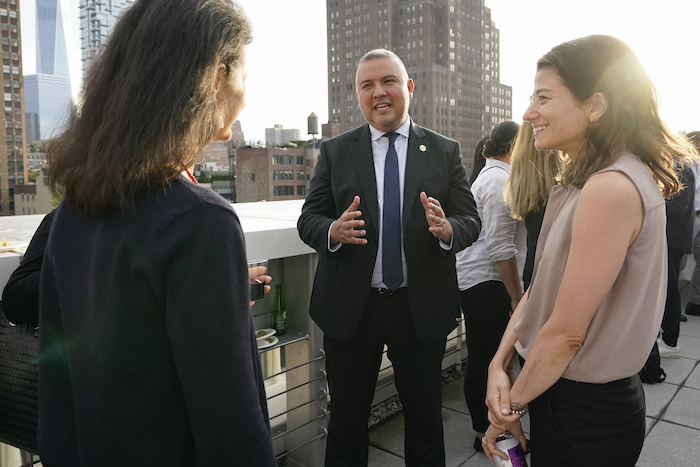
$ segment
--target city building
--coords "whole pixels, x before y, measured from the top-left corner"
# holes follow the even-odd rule
[[[471,154],[478,141],[489,132],[496,123],[512,117],[512,87],[500,83],[499,31],[491,19],[491,13],[481,0],[327,0],[327,51],[329,120],[338,122],[342,132],[366,123],[356,103],[354,79],[359,59],[367,52],[376,48],[385,48],[393,51],[402,59],[415,86],[410,106],[410,116],[414,122],[461,142],[463,154]],[[464,162],[469,170],[472,163],[471,158],[465,157]]]
[[[26,112],[25,108],[25,131],[26,139],[31,145],[32,142],[40,140],[39,115],[33,112]],[[25,94],[26,97],[26,91]]]
[[[45,150],[37,148],[29,147],[26,153],[27,163],[27,167],[28,171],[36,170],[40,170],[46,167],[46,154]]]
[[[48,182],[47,169],[44,169],[37,175],[36,182],[32,184],[16,185],[14,191],[15,215],[47,214],[54,209],[52,194]]]
[[[313,173],[319,151],[318,149],[295,149],[274,147],[276,148],[236,148],[236,202],[247,202],[298,199],[305,198],[308,188],[309,181]]]
[[[66,34],[71,28],[64,22],[68,9],[67,0],[36,0],[36,74],[24,77],[26,138],[29,143],[41,139],[47,139],[57,134],[69,116],[72,103],[72,96],[66,42]]]
[[[69,118],[72,102],[72,96],[69,78],[65,77],[46,74],[37,74],[24,76],[25,109],[27,116],[27,120],[31,122],[27,132],[28,143],[38,140],[44,140],[57,136]]]
[[[322,124],[322,140],[329,139],[342,133],[340,124],[337,118],[332,121]]]
[[[210,173],[214,173],[229,172],[230,160],[230,146],[229,141],[211,141],[204,149],[198,159],[196,170],[203,171]]]
[[[20,7],[20,2],[16,0],[1,0],[0,5],[0,37],[2,44],[2,60],[4,91],[4,116],[5,124],[0,126],[0,141],[5,141],[5,145],[0,147],[0,215],[14,215],[14,191],[15,185],[23,185],[27,179],[26,150],[24,127],[24,100],[22,91],[23,83],[21,48]]]
[[[80,0],[79,9],[80,28],[83,74],[86,71],[93,58],[100,52],[118,18],[123,10],[133,3],[133,0]]]
[[[300,140],[301,136],[301,133],[299,129],[284,129],[282,125],[276,123],[273,128],[265,128],[265,147],[269,148],[283,145],[295,140]]]
[[[233,125],[231,129],[232,135],[230,142],[232,146],[236,147],[245,146],[245,139],[244,134],[240,120],[236,120]]]

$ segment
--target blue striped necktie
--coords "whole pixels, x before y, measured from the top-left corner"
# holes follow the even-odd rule
[[[389,145],[385,160],[384,175],[383,219],[382,246],[382,267],[384,284],[391,290],[397,290],[403,282],[403,276],[401,254],[402,234],[398,158],[394,144],[399,133],[388,133]]]

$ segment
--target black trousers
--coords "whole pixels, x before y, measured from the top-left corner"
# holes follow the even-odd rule
[[[331,400],[331,411],[325,463],[326,467],[349,466],[368,466],[368,420],[384,346],[388,348],[387,354],[394,367],[395,382],[403,408],[405,423],[405,456],[406,466],[445,466],[444,442],[441,409],[442,398],[441,381],[441,364],[445,349],[446,337],[435,343],[424,345],[417,336],[409,312],[407,295],[404,291],[392,296],[382,295],[372,292],[360,326],[350,342],[342,344],[325,337],[324,343]]]
[[[668,248],[668,271],[667,294],[662,324],[663,336],[663,340],[667,345],[676,346],[679,337],[680,319],[682,310],[681,301],[681,296],[679,286],[679,279],[681,262],[683,257],[683,252],[675,248]]]
[[[642,384],[637,374],[628,378],[603,384],[581,383],[562,378],[549,389],[529,404],[531,425],[532,467],[634,467],[643,446],[645,427],[645,402]]]
[[[466,322],[466,338],[468,353],[468,360],[464,380],[464,395],[472,420],[472,427],[477,432],[484,434],[489,425],[487,416],[488,410],[485,404],[488,370],[488,365],[495,355],[510,317],[511,305],[510,298],[502,281],[487,281],[460,292],[460,302]]]

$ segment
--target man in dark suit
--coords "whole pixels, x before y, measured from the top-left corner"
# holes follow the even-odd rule
[[[368,461],[368,418],[384,345],[393,364],[396,385],[404,408],[406,465],[443,466],[445,461],[441,411],[441,364],[447,336],[455,327],[459,311],[454,255],[477,239],[481,226],[462,162],[458,143],[414,124],[407,116],[414,85],[400,59],[391,52],[380,49],[369,52],[359,62],[356,78],[358,104],[368,124],[321,143],[319,159],[298,224],[300,238],[320,253],[309,313],[323,331],[327,370],[332,401],[326,453],[326,466],[366,466]]]

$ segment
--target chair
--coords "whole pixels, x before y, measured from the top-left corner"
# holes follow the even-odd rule
[[[7,320],[2,312],[2,305],[0,301],[0,441],[20,449],[23,466],[33,464],[33,455],[37,453],[38,388],[37,376],[38,356],[38,328],[19,325],[14,325]]]

